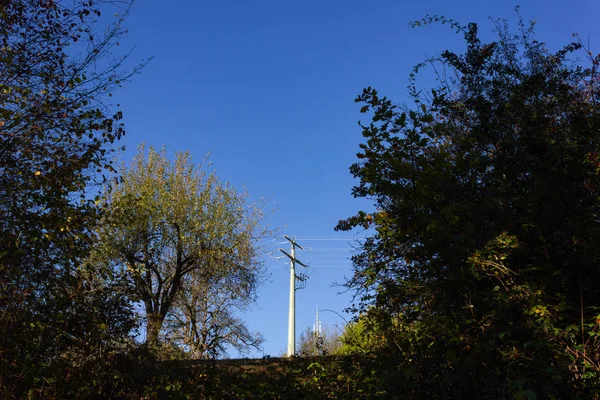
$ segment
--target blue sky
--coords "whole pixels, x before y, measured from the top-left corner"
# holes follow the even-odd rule
[[[122,108],[127,129],[125,160],[131,159],[140,141],[155,146],[166,145],[169,152],[188,149],[199,163],[208,152],[219,177],[241,188],[244,184],[253,197],[267,197],[276,210],[267,220],[271,226],[281,228],[281,233],[296,237],[306,250],[298,252],[298,258],[314,266],[306,289],[297,292],[297,334],[313,323],[316,305],[342,313],[351,300],[350,294],[337,295],[340,289],[331,285],[350,275],[350,243],[362,233],[337,233],[332,230],[337,222],[370,204],[352,198],[350,191],[354,182],[347,169],[354,161],[362,136],[356,121],[367,118],[359,113],[353,98],[366,86],[372,86],[398,103],[405,101],[408,74],[414,64],[445,49],[461,50],[462,40],[445,25],[413,29],[407,24],[428,14],[443,15],[463,23],[478,21],[482,32],[491,38],[489,16],[515,20],[514,6],[520,4],[523,18],[538,20],[537,35],[553,49],[570,41],[572,32],[578,32],[597,53],[600,41],[597,19],[600,3],[592,0],[501,1],[461,0],[452,2],[436,0],[406,1],[309,0],[247,1],[138,0],[126,24],[129,32],[120,45],[127,50],[135,45],[132,61],[154,57],[144,70],[112,97]],[[274,356],[283,353],[287,339],[288,270],[285,261],[266,256],[265,261],[271,276],[260,289],[256,310],[244,315],[251,329],[261,331],[267,340],[263,352]],[[342,319],[332,312],[321,312],[324,325],[344,324]],[[277,257],[279,247],[289,248],[282,239],[266,243]]]

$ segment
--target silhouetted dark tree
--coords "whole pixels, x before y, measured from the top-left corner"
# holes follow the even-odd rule
[[[374,230],[354,259],[355,274],[347,284],[358,292],[364,310],[380,319],[378,326],[387,323],[387,352],[394,352],[410,398],[536,398],[598,398],[600,365],[598,336],[600,324],[600,124],[598,58],[576,41],[553,53],[534,37],[533,26],[520,22],[516,33],[512,33],[505,22],[496,21],[496,41],[483,43],[475,23],[464,26],[438,16],[414,23],[421,26],[434,22],[447,23],[466,39],[465,53],[446,52],[415,67],[409,88],[412,104],[398,105],[369,87],[355,100],[362,104],[361,112],[371,114],[372,122],[361,126],[366,140],[351,171],[359,181],[352,194],[374,200],[376,212],[362,212],[338,224],[337,229],[370,228]],[[439,82],[430,90],[420,89],[416,82],[420,70],[432,66]]]
[[[108,270],[94,270],[82,263],[88,254],[91,230],[98,216],[98,206],[88,192],[102,177],[102,172],[113,171],[110,159],[112,144],[124,135],[120,112],[111,112],[103,102],[128,74],[121,73],[123,58],[110,55],[122,28],[123,16],[117,16],[106,31],[95,27],[100,16],[100,2],[93,0],[79,0],[72,2],[45,0],[14,0],[2,2],[0,9],[0,377],[0,397],[46,396],[52,391],[54,375],[62,368],[59,374],[64,383],[72,376],[66,366],[80,366],[96,357],[102,357],[112,343],[124,339],[133,326],[127,298],[124,292],[116,289],[120,280]],[[45,395],[42,386],[49,390]]]

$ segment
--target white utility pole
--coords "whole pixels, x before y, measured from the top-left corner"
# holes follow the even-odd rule
[[[317,339],[319,337],[321,332],[319,318],[319,314],[318,305],[316,305],[316,318],[315,331],[315,335]]]
[[[319,314],[318,305],[316,305],[316,309],[315,338],[315,345],[317,354],[315,355],[320,355],[319,340],[321,336],[321,331],[320,327]]]
[[[288,318],[288,341],[287,356],[290,357],[295,355],[295,281],[296,277],[295,270],[295,246],[293,241],[291,246],[290,269],[290,286]]]
[[[290,289],[289,304],[288,327],[288,337],[287,356],[291,357],[295,355],[295,291],[304,287],[307,276],[303,274],[299,275],[296,275],[295,270],[295,264],[297,263],[306,268],[307,266],[295,258],[295,246],[302,250],[303,248],[295,242],[295,240],[284,235],[284,238],[291,242],[291,250],[289,254],[282,249],[278,249],[290,259]],[[297,280],[300,285],[296,286]]]

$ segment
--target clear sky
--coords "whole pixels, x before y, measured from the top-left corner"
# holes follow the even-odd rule
[[[199,163],[208,152],[220,178],[242,188],[243,184],[255,198],[266,197],[276,209],[267,222],[295,239],[307,249],[298,253],[298,258],[313,266],[307,288],[297,292],[297,334],[314,322],[316,305],[341,313],[351,302],[350,294],[337,295],[341,288],[331,287],[351,274],[349,256],[354,234],[333,232],[336,222],[370,205],[352,198],[350,191],[354,182],[349,172],[362,139],[357,120],[367,118],[359,113],[353,98],[366,86],[372,86],[398,103],[405,101],[407,80],[411,67],[428,55],[435,55],[446,49],[461,50],[463,41],[445,25],[413,29],[407,24],[428,14],[440,14],[463,23],[476,21],[487,36],[491,30],[490,16],[515,20],[514,6],[520,5],[523,18],[538,20],[537,35],[553,49],[570,41],[572,32],[578,32],[596,53],[600,47],[599,2],[595,0],[524,0],[520,2],[473,0],[442,1],[274,0],[212,0],[137,0],[126,26],[129,32],[120,45],[127,50],[135,45],[132,60],[154,57],[147,67],[113,96],[123,109],[127,129],[125,161],[130,161],[140,141],[155,146],[166,145],[169,152],[188,149]],[[256,309],[244,315],[251,329],[261,331],[266,339],[264,354],[279,355],[286,349],[289,276],[286,261],[276,259],[278,246],[290,250],[283,239],[266,243],[274,253],[264,258],[271,277],[260,289]],[[343,325],[343,320],[332,312],[321,312],[324,325]]]

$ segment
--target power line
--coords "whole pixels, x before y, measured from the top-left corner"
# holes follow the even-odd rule
[[[266,249],[276,246],[279,246],[286,243],[287,242],[281,242],[281,241],[279,242],[268,243],[260,244],[258,246],[259,248]]]
[[[325,254],[315,254],[313,258],[312,256],[311,259],[318,258],[316,259],[327,258],[334,258],[348,260],[351,258],[342,254],[333,254],[329,255]]]
[[[322,252],[330,252],[341,251],[345,251],[345,252],[353,250],[353,248],[322,248],[318,249],[312,248],[306,248],[305,251]]]
[[[316,235],[314,236],[298,236],[295,238],[300,238],[304,240],[308,240],[329,239],[344,240],[353,239],[362,239],[366,238],[366,236],[362,236],[342,237],[334,235]]]
[[[314,238],[312,239],[306,238],[301,239],[304,241],[342,241],[351,242],[356,240],[358,239],[352,238],[348,238],[350,239],[344,238]]]
[[[329,265],[333,266],[348,265],[352,265],[352,263],[348,261],[334,261],[318,260],[314,260],[316,261],[311,261],[311,265],[316,267],[317,266],[322,266]]]

